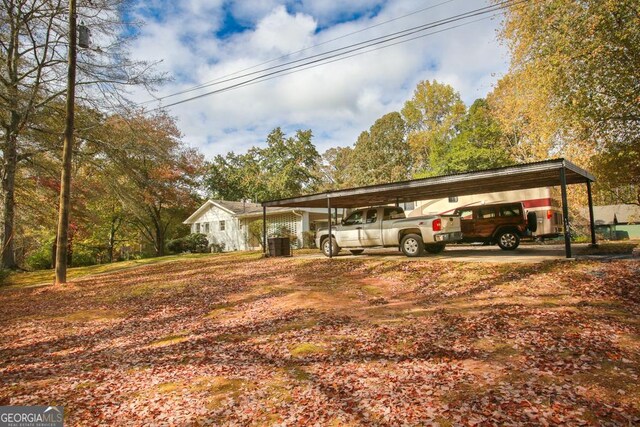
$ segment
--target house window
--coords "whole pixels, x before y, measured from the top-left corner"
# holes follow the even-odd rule
[[[195,233],[200,233],[200,223],[196,223],[195,226]]]
[[[205,234],[209,234],[210,228],[210,227],[209,223],[204,223],[203,226],[204,226],[203,233]]]
[[[458,196],[451,196],[448,198],[449,202],[450,203],[457,203],[458,201]]]
[[[226,227],[225,221],[223,220],[222,219],[219,223],[219,228],[220,226],[219,230],[221,231],[225,231]]]

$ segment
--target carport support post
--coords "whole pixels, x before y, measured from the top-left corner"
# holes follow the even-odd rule
[[[263,228],[262,232],[263,242],[263,256],[266,257],[267,251],[267,235],[266,210],[266,206],[263,205]]]
[[[329,258],[332,258],[332,228],[331,207],[330,197],[327,197],[328,218],[328,229],[329,249]]]
[[[572,258],[571,249],[571,239],[569,225],[570,225],[569,218],[568,206],[567,195],[567,190],[566,173],[564,164],[560,169],[561,194],[562,198],[563,220],[564,232],[565,246],[566,258]]]
[[[593,203],[591,187],[591,181],[587,180],[587,189],[588,201],[589,215],[590,223],[591,243],[591,247],[597,247],[595,228],[595,224],[593,208]]]

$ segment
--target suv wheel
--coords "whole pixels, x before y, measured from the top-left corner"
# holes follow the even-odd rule
[[[503,231],[498,234],[497,238],[497,242],[500,248],[504,250],[512,250],[516,249],[519,245],[520,241],[520,237],[516,232],[512,231]]]
[[[408,257],[417,257],[423,253],[424,247],[423,241],[420,235],[414,234],[408,234],[402,238],[400,246],[403,253]]]

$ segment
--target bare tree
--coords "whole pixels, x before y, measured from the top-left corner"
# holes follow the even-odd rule
[[[0,0],[0,169],[2,205],[1,212],[2,230],[0,268],[17,268],[14,250],[16,209],[15,198],[16,175],[23,161],[43,151],[54,149],[59,152],[60,144],[58,137],[56,146],[46,146],[39,142],[38,133],[48,133],[46,118],[60,115],[61,98],[66,93],[66,72],[68,43],[67,2],[60,0]],[[137,22],[126,21],[128,1],[124,0],[84,0],[78,6],[78,20],[91,28],[93,48],[78,52],[77,102],[100,111],[114,111],[127,106],[128,87],[142,86],[150,90],[165,77],[153,72],[153,63],[132,60],[128,54],[128,48],[136,33]]]

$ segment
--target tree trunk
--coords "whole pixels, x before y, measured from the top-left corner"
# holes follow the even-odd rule
[[[2,193],[3,199],[2,222],[2,247],[0,248],[2,255],[0,263],[0,268],[11,269],[16,269],[17,267],[14,250],[15,224],[15,183],[17,164],[17,136],[14,134],[8,134],[6,140],[6,149],[4,152],[4,162],[2,170]]]
[[[157,227],[156,230],[156,236],[155,243],[156,255],[160,257],[165,255],[165,236],[164,232],[161,227]]]
[[[113,262],[113,257],[115,248],[116,240],[117,233],[122,223],[122,218],[118,216],[116,217],[112,217],[110,226],[108,248],[108,259],[109,263]]]
[[[63,153],[63,167],[61,177],[60,206],[59,210],[58,233],[55,273],[55,280],[56,284],[62,284],[66,283],[68,241],[70,206],[72,155],[74,135],[75,78],[76,74],[76,0],[69,0],[69,39],[68,62],[66,116]]]
[[[115,233],[114,224],[112,220],[111,227],[109,236],[108,253],[108,262],[111,263],[113,262],[113,257],[115,242]]]

